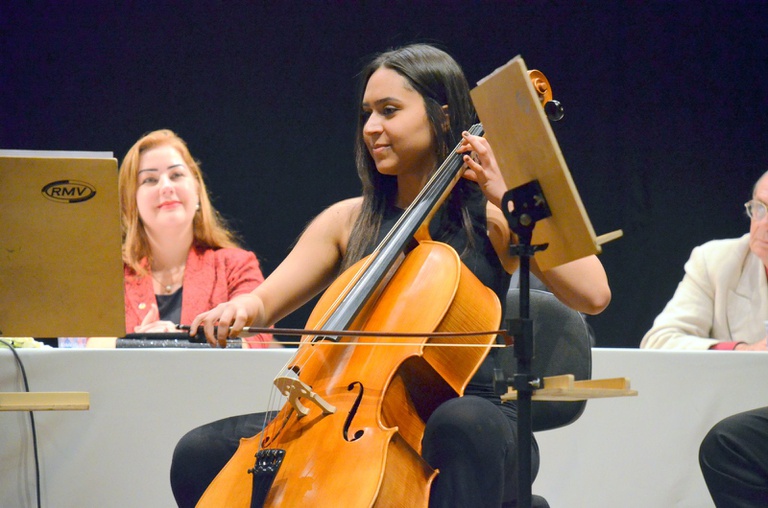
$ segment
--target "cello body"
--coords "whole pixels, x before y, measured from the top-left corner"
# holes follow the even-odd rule
[[[254,466],[254,456],[262,450],[277,449],[285,452],[262,506],[281,507],[415,507],[428,505],[430,485],[437,473],[421,457],[421,443],[426,419],[440,403],[460,395],[486,356],[496,337],[492,333],[462,338],[462,344],[475,343],[477,347],[450,348],[453,338],[360,338],[340,339],[341,345],[305,337],[288,369],[311,388],[311,392],[336,409],[331,413],[316,404],[306,402],[307,414],[302,416],[292,404],[286,404],[259,435],[241,440],[238,450],[202,496],[197,507],[251,507],[254,481],[248,470]],[[350,327],[355,330],[417,333],[446,332],[465,332],[494,329],[501,320],[501,307],[497,295],[475,277],[449,245],[425,240],[408,253],[364,305]],[[326,290],[309,318],[307,328],[319,329],[367,259],[362,260],[346,271]],[[441,342],[447,347],[432,347]]]

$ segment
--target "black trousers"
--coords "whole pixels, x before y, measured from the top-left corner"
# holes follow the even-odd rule
[[[516,410],[514,405],[497,403],[478,396],[467,396],[450,400],[438,407],[427,422],[422,443],[424,459],[440,472],[433,484],[430,496],[430,508],[498,508],[502,506],[514,506],[517,493],[517,450]],[[193,507],[207,487],[237,449],[240,437],[249,437],[258,433],[265,423],[265,413],[258,413],[227,418],[194,429],[185,435],[176,446],[171,467],[171,483],[175,499],[180,508]],[[538,447],[534,439],[532,449],[532,476],[536,475],[539,465]],[[547,507],[546,500],[536,497],[533,507]]]
[[[718,508],[755,508],[768,506],[768,406],[737,414],[726,418],[716,424],[709,432],[701,443],[699,454],[699,460],[702,472],[711,496]]]

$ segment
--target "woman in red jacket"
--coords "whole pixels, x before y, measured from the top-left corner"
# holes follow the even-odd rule
[[[256,255],[239,247],[232,232],[228,230],[210,201],[199,165],[191,155],[185,142],[171,130],[157,130],[147,134],[137,141],[126,155],[120,168],[119,187],[123,233],[123,254],[125,277],[126,333],[150,333],[175,331],[177,323],[190,323],[195,316],[241,294],[247,294],[264,281]],[[249,347],[263,347],[273,340],[270,334],[246,338]]]

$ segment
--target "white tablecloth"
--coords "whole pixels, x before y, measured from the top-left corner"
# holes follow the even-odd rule
[[[233,350],[19,350],[33,391],[89,391],[92,405],[89,411],[35,411],[41,466],[43,507],[174,507],[168,479],[169,464],[175,443],[188,429],[222,417],[265,409],[271,380],[292,353],[286,350],[255,351]],[[712,507],[698,466],[697,453],[700,440],[712,425],[724,416],[768,403],[761,391],[768,386],[768,355],[757,353],[711,352],[674,352],[597,349],[593,351],[593,378],[629,377],[638,397],[590,400],[582,417],[570,426],[537,434],[542,454],[542,467],[532,491],[546,497],[553,508],[606,507],[639,508]],[[34,470],[28,412],[0,412],[0,507],[33,507],[35,502]],[[21,390],[20,373],[9,350],[0,350],[0,392]]]

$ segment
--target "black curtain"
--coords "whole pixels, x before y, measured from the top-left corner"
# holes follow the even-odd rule
[[[330,203],[359,193],[352,157],[356,74],[371,53],[414,41],[439,44],[461,62],[472,85],[517,54],[547,75],[566,117],[553,128],[597,235],[623,228],[624,238],[605,245],[601,258],[608,272],[614,296],[610,308],[589,320],[596,333],[598,346],[634,347],[672,294],[692,247],[710,239],[739,236],[749,229],[742,207],[755,180],[768,168],[768,28],[768,5],[757,2],[533,2],[391,2],[377,6],[345,2],[203,2],[110,6],[63,2],[8,2],[0,10],[0,149],[113,151],[120,161],[135,139],[151,129],[171,128],[184,137],[205,171],[216,205],[260,258],[267,274],[277,265],[307,222]],[[302,327],[309,311],[304,308],[281,325]]]

